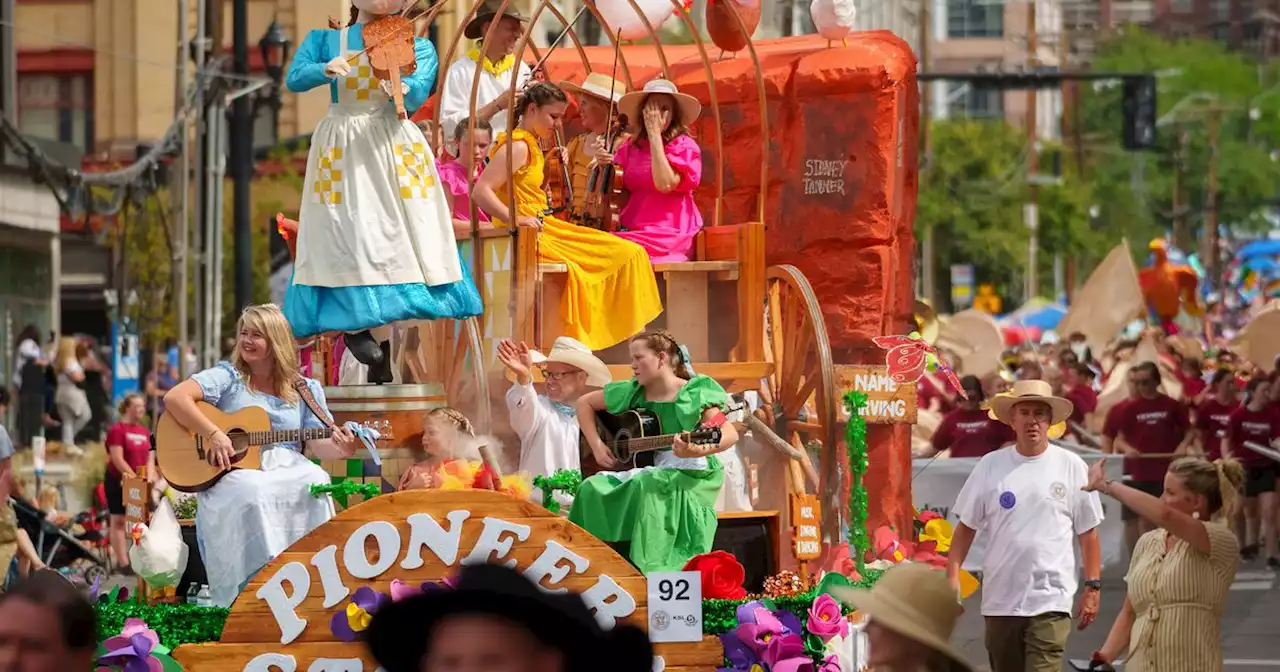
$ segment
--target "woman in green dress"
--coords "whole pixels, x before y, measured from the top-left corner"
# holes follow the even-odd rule
[[[681,570],[690,557],[710,551],[717,527],[716,500],[723,481],[723,467],[715,455],[732,447],[739,438],[731,422],[722,424],[719,444],[693,445],[677,436],[671,449],[657,452],[654,466],[619,472],[602,472],[585,479],[578,492],[568,518],[604,542],[629,545],[629,559],[644,573]],[[614,414],[644,408],[658,416],[663,433],[689,432],[721,415],[729,402],[725,390],[712,378],[691,374],[687,352],[669,333],[660,330],[642,333],[630,340],[633,380],[608,384],[603,390],[581,396],[576,407],[581,428],[599,464],[606,469],[616,465],[595,424],[595,413],[602,410]]]

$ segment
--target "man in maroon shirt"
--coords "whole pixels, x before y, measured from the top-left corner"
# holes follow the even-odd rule
[[[935,454],[949,449],[951,458],[980,457],[1014,441],[1015,435],[1010,426],[994,419],[981,407],[986,398],[978,377],[970,375],[961,379],[961,386],[969,398],[959,400],[959,408],[947,414],[937,428],[931,440]]]
[[[1092,386],[1092,371],[1084,363],[1076,362],[1068,366],[1063,366],[1063,396],[1073,403],[1073,411],[1069,421],[1081,427],[1086,427],[1086,416],[1096,410],[1098,397]],[[1069,427],[1070,433],[1075,434],[1074,427]]]
[[[1140,458],[1144,454],[1169,454],[1185,450],[1184,441],[1191,426],[1187,407],[1161,392],[1160,387],[1161,379],[1159,370],[1155,362],[1142,362],[1132,369],[1131,380],[1138,395],[1124,403],[1112,425],[1104,428],[1104,452],[1121,452],[1126,455],[1123,472],[1130,477],[1129,485],[1159,498],[1163,493],[1164,477],[1171,460],[1167,458]],[[1126,508],[1123,512],[1126,542],[1131,554],[1138,538],[1155,527]],[[1115,442],[1117,438],[1124,439],[1118,446]]]
[[[1277,463],[1268,457],[1258,453],[1243,444],[1250,442],[1269,448],[1280,434],[1280,418],[1269,400],[1269,381],[1261,376],[1249,381],[1244,403],[1233,412],[1228,421],[1227,437],[1223,447],[1223,453],[1238,460],[1245,469],[1244,500],[1242,509],[1244,521],[1241,554],[1244,559],[1252,560],[1259,552],[1259,538],[1261,534],[1264,557],[1271,568],[1280,568],[1280,559],[1277,555],[1276,507]]]

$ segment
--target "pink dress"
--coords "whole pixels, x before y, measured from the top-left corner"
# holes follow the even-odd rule
[[[629,193],[629,200],[619,215],[621,230],[616,235],[642,245],[649,254],[652,263],[689,261],[695,238],[703,225],[703,219],[695,204],[693,193],[700,183],[702,171],[701,151],[696,141],[687,135],[681,135],[665,145],[665,154],[672,167],[682,180],[669,194],[656,190],[653,182],[650,149],[646,146],[637,146],[634,139],[626,142],[615,152],[615,162],[624,171],[624,187]]]
[[[467,176],[467,169],[464,164],[456,160],[451,160],[438,165],[438,175],[446,192],[450,194],[453,206],[453,216],[458,219],[469,219],[471,201],[470,194],[472,183]],[[478,220],[482,222],[488,222],[490,218],[483,210],[477,208]]]

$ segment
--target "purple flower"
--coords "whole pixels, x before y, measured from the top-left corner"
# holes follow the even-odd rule
[[[718,669],[718,672],[750,672],[752,668],[760,663],[759,658],[737,635],[735,631],[720,634],[725,658],[729,661],[730,667]]]
[[[126,672],[163,672],[163,664],[151,653],[161,646],[157,634],[140,619],[128,619],[120,634],[105,641],[103,645],[106,652],[96,661],[107,669],[119,668]]]
[[[838,656],[834,655],[829,655],[819,664],[816,672],[843,672],[839,662]]]
[[[792,634],[774,638],[769,641],[762,656],[762,660],[771,672],[814,672],[814,664],[812,659],[805,653],[803,641],[799,635]]]
[[[824,644],[836,636],[845,637],[848,633],[848,624],[837,601],[828,594],[824,593],[816,598],[809,609],[807,624],[808,631],[819,637]]]
[[[331,630],[334,635],[343,641],[350,642],[356,641],[359,637],[358,633],[363,632],[367,628],[372,617],[382,605],[390,601],[391,597],[377,592],[366,586],[358,589],[345,609],[334,614],[331,620]]]

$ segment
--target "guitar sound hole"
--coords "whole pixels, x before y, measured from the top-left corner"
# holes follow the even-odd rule
[[[232,429],[226,433],[232,445],[234,452],[231,459],[232,463],[238,462],[246,455],[248,448],[249,438],[246,432],[240,429]]]
[[[630,452],[628,444],[632,437],[628,431],[622,431],[616,435],[614,443],[614,453],[619,461],[627,461],[630,456]]]

